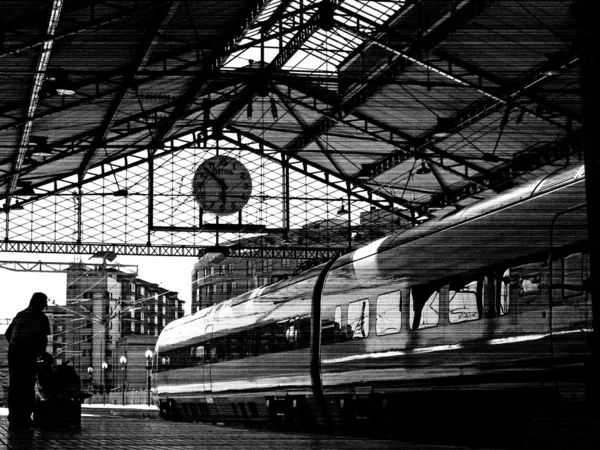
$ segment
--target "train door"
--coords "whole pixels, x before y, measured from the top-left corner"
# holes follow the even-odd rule
[[[552,226],[550,242],[551,248],[549,277],[551,309],[551,326],[553,361],[556,377],[556,383],[564,400],[584,400],[585,391],[584,363],[592,351],[587,340],[592,330],[591,296],[588,290],[588,285],[590,276],[589,257],[587,246],[583,245],[578,248],[572,247],[566,252],[563,242],[578,237],[581,242],[585,242],[587,235],[586,209],[584,204],[563,211],[555,216]]]
[[[548,296],[544,288],[547,286],[547,264],[545,260],[535,262],[510,268],[510,275],[512,279],[514,290],[512,297],[516,299],[517,312],[519,316],[518,325],[518,331],[521,336],[526,342],[536,340],[548,334],[550,330],[550,306]]]
[[[203,376],[203,382],[205,395],[209,403],[212,399],[212,368],[213,354],[216,349],[215,345],[211,345],[213,334],[213,325],[208,325],[206,328],[206,334],[207,340],[204,349]]]
[[[574,252],[554,260],[552,266],[551,290],[552,312],[552,321],[551,325],[554,365],[556,369],[556,379],[563,398],[570,400],[582,400],[585,392],[584,379],[582,369],[585,360],[591,350],[587,342],[587,337],[591,329],[591,297],[586,289],[586,281],[589,277],[589,255],[581,252]]]

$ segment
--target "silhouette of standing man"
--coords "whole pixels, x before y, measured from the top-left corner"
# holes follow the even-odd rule
[[[32,427],[32,415],[35,402],[35,390],[37,359],[46,352],[47,337],[50,333],[49,321],[43,311],[47,306],[47,296],[39,291],[33,295],[27,308],[16,315],[6,332],[6,337],[9,342],[8,356],[9,374],[9,393],[8,400],[10,428]]]

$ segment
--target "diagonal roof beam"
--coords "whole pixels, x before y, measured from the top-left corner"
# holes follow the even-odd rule
[[[170,3],[174,0],[158,0],[147,4],[137,4],[133,7],[128,7],[125,5],[118,7],[119,12],[114,14],[108,15],[98,19],[89,21],[85,25],[70,29],[54,34],[53,38],[54,42],[106,25],[110,24],[116,21],[131,17],[143,10],[154,8],[162,4]],[[17,46],[0,50],[0,58],[8,56],[14,56],[44,46],[45,39],[34,39],[31,41]],[[90,8],[94,8],[98,2],[96,1],[79,1],[74,3],[70,3],[61,10],[63,16]],[[21,24],[17,23],[11,23],[8,29],[4,29],[5,33],[13,29],[18,29]],[[27,16],[27,24],[31,23],[32,19]]]
[[[286,44],[280,50],[276,57],[265,67],[261,69],[257,74],[255,83],[251,83],[236,100],[215,120],[215,126],[220,129],[230,122],[233,118],[251,99],[255,93],[258,85],[265,80],[270,81],[274,72],[284,66],[319,28],[321,28],[320,19],[320,12],[318,8],[314,8],[314,12],[312,16]],[[331,3],[334,8],[340,5],[345,0],[332,0]],[[300,8],[300,14],[309,10]]]
[[[343,179],[340,175],[316,164],[298,157],[294,156],[295,159],[301,163],[304,168],[302,169],[295,165],[289,163],[289,158],[275,159],[270,155],[261,150],[242,143],[240,138],[236,142],[224,134],[222,138],[241,147],[251,152],[270,159],[280,164],[287,164],[291,169],[308,177],[321,182],[329,186],[342,191],[359,200],[364,201],[383,210],[385,210],[414,224],[415,220],[412,216],[403,212],[399,211],[390,205],[402,203],[403,199],[398,199],[376,189],[372,189],[368,187],[360,187],[361,190],[370,194],[366,195],[355,190],[342,189],[339,185],[331,181],[329,177],[339,179],[343,184],[347,185],[349,181]],[[286,152],[281,148],[277,147],[273,143],[251,133],[237,129],[233,126],[229,126],[229,130],[239,135],[250,139],[257,143],[262,147],[270,148],[278,152],[283,156]],[[387,203],[382,202],[375,200],[369,196],[373,193],[379,197],[385,199]],[[313,171],[307,169],[309,166],[324,174],[324,177],[319,176]]]
[[[352,121],[336,115],[336,109],[337,101],[334,105],[332,96],[327,93],[325,89],[312,85],[308,81],[291,77],[282,77],[280,81],[297,90],[316,99],[331,107],[330,112],[323,113],[322,118],[315,122],[305,133],[298,136],[286,146],[286,150],[291,151],[300,149],[309,143],[313,136],[320,135],[320,130],[326,126],[330,127],[340,123],[351,127],[372,138],[398,149],[390,155],[396,165],[410,157],[427,158],[421,151],[415,148],[413,144],[415,140],[413,136],[393,128],[357,111],[348,114],[356,117],[363,122],[364,126],[356,126]],[[481,167],[469,161],[465,158],[441,150],[430,144],[427,148],[441,158],[453,161],[479,172],[485,172]],[[324,112],[309,104],[300,102],[305,107],[316,111]],[[365,171],[375,175],[374,167],[367,167]],[[459,172],[453,172],[463,178],[468,179],[466,175]],[[430,161],[447,170],[449,168],[434,161]],[[387,168],[391,167],[389,163],[385,163]]]
[[[350,94],[341,98],[338,104],[330,109],[327,115],[316,121],[308,132],[300,135],[286,147],[300,149],[328,131],[338,121],[330,119],[334,117],[338,120],[351,113],[357,108],[362,105],[385,84],[403,68],[404,58],[397,57],[388,67],[377,74],[355,85]],[[474,7],[472,8],[462,8],[460,20],[455,16],[446,19],[452,23],[448,25],[445,21],[438,22],[435,28],[428,30],[430,37],[425,41],[410,45],[405,53],[417,55],[421,52],[434,47],[456,29],[459,24],[476,16],[482,11],[483,7]],[[374,176],[397,165],[405,159],[407,148],[414,155],[420,151],[421,146],[415,146],[413,142],[409,142],[406,146],[391,154],[384,163],[365,168],[365,173]],[[392,18],[387,22],[395,23],[414,7],[418,1],[406,5]],[[481,173],[486,173],[484,169],[463,159],[460,164],[467,165]],[[352,32],[357,30],[336,20],[336,26]],[[360,37],[367,43],[374,37],[363,33]],[[453,159],[452,154],[437,150],[444,158]],[[476,6],[486,2],[473,2],[467,1],[462,3]],[[434,140],[429,138],[427,142],[429,146]]]
[[[180,3],[176,1],[162,6],[156,11],[154,26],[145,33],[145,38],[140,51],[136,56],[132,62],[130,68],[123,81],[116,96],[108,110],[102,123],[97,133],[94,144],[84,157],[79,172],[79,178],[81,179],[89,169],[98,150],[104,143],[114,123],[116,116],[124,101],[129,91],[134,84],[137,72],[144,68],[152,52],[160,37],[160,33],[168,23]]]
[[[282,93],[278,87],[274,86],[273,90],[280,100],[285,106],[287,111],[301,127],[304,131],[309,127],[305,122],[296,112],[286,96],[282,94]],[[316,140],[316,143],[319,147],[322,153],[327,157],[330,162],[336,169],[341,175],[343,172],[341,168],[335,160],[331,156],[332,151],[323,144],[321,140]]]
[[[198,75],[182,97],[183,101],[179,103],[172,113],[169,121],[159,128],[152,139],[154,143],[160,142],[169,136],[178,123],[186,114],[189,108],[195,104],[196,100],[207,88],[213,77],[218,76],[220,72],[220,68],[231,51],[236,49],[236,44],[242,39],[245,32],[257,19],[265,5],[263,0],[257,0],[247,7],[245,14],[240,14],[237,18],[238,24],[224,41],[221,47],[205,66],[204,70]]]
[[[62,0],[54,0],[50,9],[48,21],[46,28],[46,39],[39,54],[33,81],[27,109],[27,119],[22,132],[16,159],[13,170],[13,174],[10,179],[4,206],[5,210],[9,209],[12,197],[16,189],[19,176],[19,172],[23,164],[34,120],[33,119],[38,103],[46,71],[53,45],[53,37],[58,25],[62,7]]]

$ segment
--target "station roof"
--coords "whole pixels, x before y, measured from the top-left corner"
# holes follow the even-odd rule
[[[577,30],[571,2],[528,0],[428,0],[386,1],[355,0],[83,1],[5,0],[0,5],[0,196],[5,212],[20,210],[45,198],[65,194],[159,156],[176,152],[184,141],[200,151],[222,141],[273,160],[306,176],[307,182],[327,183],[340,190],[339,198],[359,199],[411,223],[451,211],[581,159],[580,63],[574,49]]]

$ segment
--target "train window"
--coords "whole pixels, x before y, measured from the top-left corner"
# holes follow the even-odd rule
[[[348,308],[347,335],[349,339],[359,339],[368,337],[369,331],[369,302],[368,298],[363,300],[357,301],[349,304]]]
[[[439,291],[426,287],[416,287],[411,289],[410,296],[409,316],[410,326],[412,330],[435,327],[439,321]]]
[[[564,258],[563,267],[563,296],[565,299],[582,295],[584,292],[584,285],[585,281],[589,276],[589,263],[588,256],[581,253],[575,253]]]
[[[210,347],[209,357],[209,361],[212,362],[216,362],[217,360],[217,347],[215,346],[211,346],[213,347]]]
[[[321,326],[321,345],[328,345],[334,343],[336,330],[335,329],[335,323],[330,319],[323,319]]]
[[[478,294],[477,292],[478,282],[474,281],[459,287],[451,287],[449,294],[449,319],[450,323],[459,323],[467,321],[476,320],[480,317],[478,305]]]
[[[540,271],[533,271],[524,273],[519,276],[519,295],[520,297],[532,295],[539,294],[541,289],[541,276]]]
[[[400,291],[393,292],[381,295],[377,298],[376,305],[376,331],[377,335],[385,335],[399,332],[401,328],[401,300],[402,296]]]
[[[196,359],[196,362],[200,363],[204,363],[205,347],[203,346],[199,346],[192,350]]]
[[[327,318],[322,319],[321,345],[329,345],[343,340],[346,338],[345,333],[342,333],[342,329],[341,325],[342,319],[342,309],[339,305],[334,309],[333,319]]]
[[[334,322],[336,328],[341,330],[342,316],[342,311],[341,306],[336,306],[334,313]]]
[[[500,286],[499,301],[498,310],[500,317],[508,313],[510,304],[510,269],[508,269],[504,272],[500,282]]]

